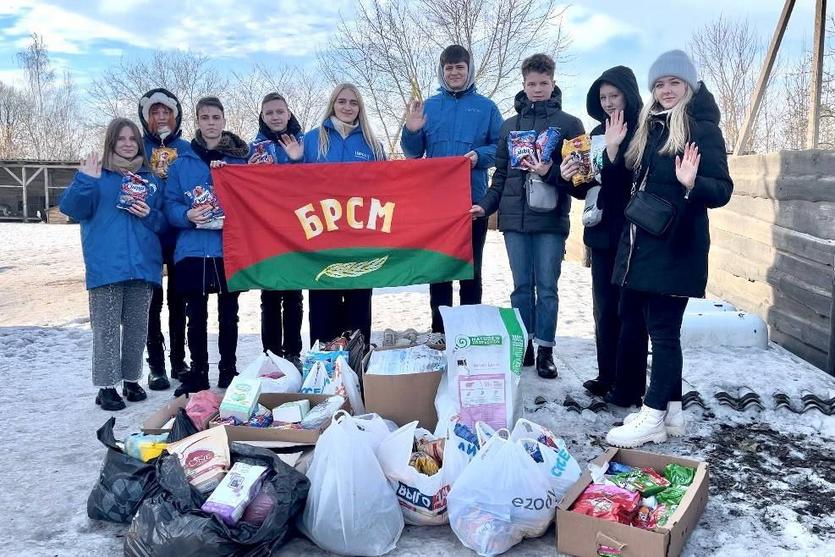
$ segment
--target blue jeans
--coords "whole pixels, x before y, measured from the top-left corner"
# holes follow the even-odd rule
[[[515,288],[511,294],[511,305],[518,310],[528,332],[529,338],[533,337],[538,346],[554,347],[558,309],[558,281],[561,271],[561,265],[565,250],[566,235],[554,233],[526,233],[506,231],[504,237]]]

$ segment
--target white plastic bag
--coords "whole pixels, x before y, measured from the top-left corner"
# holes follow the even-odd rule
[[[326,362],[317,360],[313,365],[303,383],[300,392],[310,394],[337,394],[347,398],[355,414],[365,414],[365,409],[360,390],[359,378],[355,371],[351,368],[345,356],[339,355],[333,363],[333,371],[329,374]]]
[[[320,548],[344,555],[373,556],[382,555],[394,549],[405,525],[397,498],[390,488],[374,453],[374,447],[381,439],[378,421],[385,427],[380,416],[371,416],[364,420],[351,417],[341,411],[335,415],[332,423],[319,438],[307,476],[311,484],[304,512],[298,522],[299,529]]]
[[[398,498],[406,523],[417,525],[440,525],[448,522],[446,497],[451,487],[471,458],[466,443],[460,443],[454,432],[454,424],[449,424],[448,433],[444,438],[443,461],[439,471],[431,476],[420,472],[409,464],[416,438],[433,437],[428,431],[418,428],[416,420],[396,430],[385,438],[376,451],[379,462]]]
[[[239,374],[244,377],[260,379],[262,393],[298,393],[302,384],[302,376],[298,369],[289,361],[274,354],[269,351],[260,355]]]
[[[439,385],[435,403],[440,423],[446,423],[457,415],[462,423],[473,429],[476,422],[481,421],[496,429],[506,428],[513,424],[519,405],[518,399],[522,362],[527,343],[527,332],[517,310],[512,308],[500,308],[484,305],[470,305],[451,308],[445,306],[440,308],[446,333],[447,372]]]
[[[510,440],[518,442],[528,439],[535,440],[540,445],[539,449],[543,459],[543,463],[536,463],[543,473],[547,475],[549,482],[557,497],[561,500],[570,487],[579,479],[582,473],[581,467],[568,451],[564,441],[556,436],[549,430],[529,420],[523,418],[518,420],[510,436]]]
[[[546,476],[526,451],[524,442],[512,442],[497,435],[492,437],[479,454],[465,469],[453,487],[447,498],[451,528],[462,543],[482,556],[491,557],[505,552],[526,537],[535,537],[543,534],[553,518],[559,499],[553,492]]]

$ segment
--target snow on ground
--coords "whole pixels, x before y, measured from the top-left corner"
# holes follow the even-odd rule
[[[95,431],[110,415],[93,405],[95,391],[90,382],[91,340],[78,227],[34,224],[1,224],[0,233],[0,403],[5,442],[0,461],[3,472],[0,493],[0,546],[4,555],[121,555],[125,526],[92,521],[86,517],[86,498],[98,474],[105,451],[95,438]],[[835,463],[832,448],[835,437],[835,418],[813,411],[798,416],[775,408],[770,395],[779,391],[796,398],[806,390],[828,397],[835,395],[835,380],[773,344],[766,350],[721,348],[685,350],[685,390],[698,389],[711,409],[706,412],[692,406],[687,412],[690,435],[646,450],[705,459],[710,463],[711,499],[698,527],[685,547],[684,555],[827,554],[835,539]],[[556,354],[561,376],[555,381],[540,380],[532,369],[524,369],[522,383],[524,415],[563,436],[581,465],[603,452],[605,432],[626,413],[621,410],[576,414],[561,406],[566,394],[587,403],[581,382],[596,375],[589,270],[566,262],[560,282],[560,310]],[[377,335],[385,328],[426,330],[429,326],[428,289],[424,286],[376,291],[374,298],[374,329]],[[448,527],[407,527],[393,555],[475,555],[460,544]],[[511,279],[501,235],[490,231],[485,254],[485,304],[508,305]],[[239,362],[244,365],[260,351],[258,293],[246,293],[241,298]],[[149,399],[115,414],[117,439],[137,429],[143,419],[170,398],[171,392],[148,392]],[[739,412],[718,404],[712,395],[746,384],[762,396],[767,410]],[[555,555],[553,526],[543,538],[525,541],[506,554],[516,556]],[[277,555],[327,555],[304,539],[291,540]],[[539,407],[533,403],[538,394],[548,401]]]

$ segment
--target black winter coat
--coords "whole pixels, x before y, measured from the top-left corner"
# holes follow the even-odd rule
[[[624,117],[627,125],[627,134],[619,149],[615,161],[610,161],[605,150],[603,156],[603,167],[601,171],[601,189],[598,195],[597,206],[603,210],[601,221],[596,226],[584,227],[584,244],[593,249],[604,250],[617,250],[625,219],[623,213],[630,196],[633,175],[631,170],[626,168],[624,154],[636,130],[640,111],[643,105],[635,75],[630,68],[623,66],[616,66],[605,71],[591,86],[587,95],[587,113],[601,124],[593,129],[590,135],[603,135],[608,116],[601,106],[599,96],[601,84],[607,83],[617,88],[624,95],[625,101]],[[575,189],[575,196],[583,198],[589,187]],[[596,181],[587,186],[598,185]]]
[[[561,179],[560,171],[562,139],[571,139],[585,132],[579,119],[561,111],[561,90],[556,86],[549,100],[535,103],[529,101],[523,90],[515,96],[515,107],[518,114],[505,120],[501,129],[496,155],[496,168],[492,180],[492,185],[479,203],[488,215],[498,210],[498,226],[500,230],[530,233],[544,232],[568,234],[570,202],[568,192],[571,184]],[[548,127],[555,127],[560,130],[562,138],[554,151],[552,168],[542,180],[558,188],[558,206],[551,212],[534,212],[527,205],[524,185],[527,171],[511,169],[507,140],[510,130],[534,130],[539,133]]]
[[[684,186],[679,183],[675,174],[675,156],[658,154],[668,135],[666,116],[659,115],[652,118],[647,145],[640,168],[636,170],[636,175],[646,172],[646,190],[666,199],[676,207],[677,213],[674,223],[662,237],[656,237],[627,222],[622,234],[617,254],[613,282],[635,290],[675,296],[704,297],[708,273],[709,232],[707,210],[728,204],[733,190],[733,183],[728,170],[725,142],[719,127],[720,113],[713,96],[702,82],[700,88],[687,108],[689,119],[691,141],[697,144],[701,158],[694,187],[686,200]]]

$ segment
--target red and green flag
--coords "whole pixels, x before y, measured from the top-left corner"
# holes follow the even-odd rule
[[[224,266],[230,290],[352,289],[420,284],[473,278],[470,207],[470,166],[467,157],[445,158],[359,163],[230,165],[212,171],[215,188],[226,216],[223,231]]]

